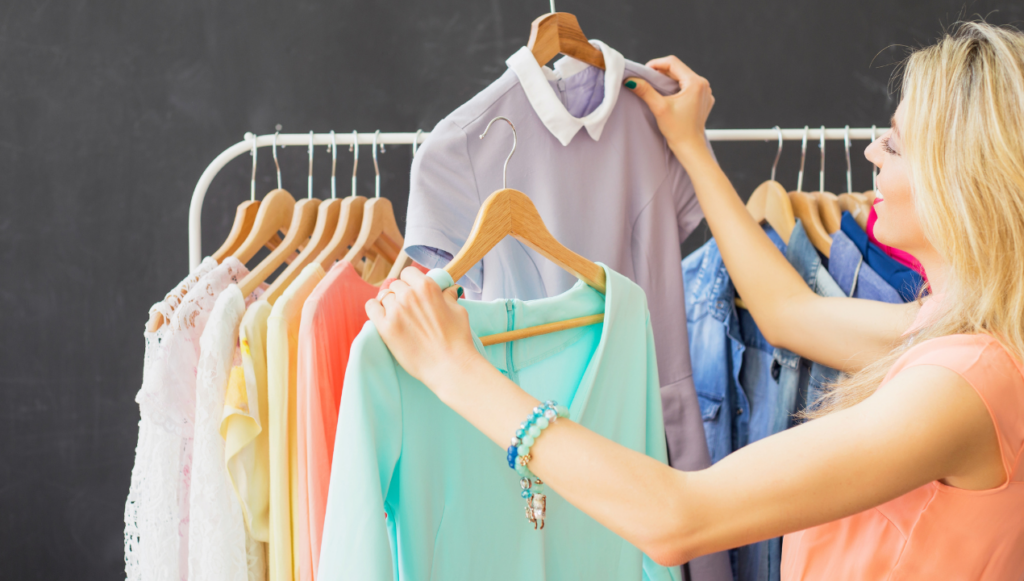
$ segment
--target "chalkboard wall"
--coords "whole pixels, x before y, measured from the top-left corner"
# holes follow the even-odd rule
[[[211,1],[140,2],[136,1],[46,2],[8,0],[0,13],[0,309],[0,579],[114,579],[123,575],[122,519],[137,435],[138,409],[133,399],[141,381],[146,310],[187,273],[187,213],[192,189],[206,164],[249,131],[271,134],[279,123],[285,132],[426,130],[505,71],[504,60],[527,40],[531,20],[549,9],[546,1],[461,0]],[[558,0],[558,9],[575,13],[585,31],[638,62],[673,52],[711,81],[718,102],[709,123],[713,128],[885,125],[897,102],[888,82],[893,65],[909,47],[928,43],[957,18],[982,14],[996,24],[1024,20],[1021,1],[882,0],[690,1]],[[213,182],[202,214],[207,253],[226,237],[236,205],[248,197],[250,159],[245,155],[231,163]],[[769,175],[774,144],[717,144],[719,160],[744,196]],[[380,155],[383,189],[404,223],[411,151],[397,146]],[[304,146],[280,151],[285,188],[304,196],[307,160]],[[845,192],[845,162],[840,142],[828,142],[826,188]],[[871,188],[871,172],[858,141],[852,153],[855,191]],[[778,170],[781,183],[795,187],[799,147],[789,143]],[[328,196],[330,167],[325,147],[316,151],[315,196]],[[260,196],[274,186],[273,162],[262,149],[257,179]],[[372,195],[372,165],[364,147],[359,192]],[[351,154],[339,150],[339,191],[348,192]],[[818,149],[812,145],[808,157],[808,185],[817,185]],[[702,228],[684,245],[689,252],[707,237]]]

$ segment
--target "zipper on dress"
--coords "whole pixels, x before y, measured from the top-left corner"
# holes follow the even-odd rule
[[[506,341],[506,366],[508,370],[508,378],[518,384],[513,362],[513,341]],[[506,300],[505,304],[507,312],[507,326],[506,331],[512,331],[515,327],[514,306],[512,300]]]

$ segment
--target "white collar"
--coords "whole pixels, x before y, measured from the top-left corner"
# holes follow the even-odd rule
[[[595,141],[599,140],[605,124],[615,106],[623,78],[625,61],[622,55],[599,40],[590,40],[592,44],[602,51],[606,68],[604,78],[604,97],[602,102],[594,111],[582,118],[573,117],[562,103],[549,84],[549,80],[568,77],[591,66],[567,56],[555,62],[555,72],[546,66],[541,67],[529,49],[524,46],[506,60],[506,64],[517,76],[531,105],[546,127],[566,147],[582,127],[586,127],[589,134]]]

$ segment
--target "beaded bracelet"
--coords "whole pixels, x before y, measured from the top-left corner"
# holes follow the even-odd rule
[[[531,458],[530,449],[541,434],[541,432],[562,417],[568,417],[569,413],[566,407],[558,405],[555,401],[550,400],[534,408],[532,413],[516,432],[507,451],[507,460],[510,468],[514,469],[520,475],[521,497],[527,500],[526,513],[527,520],[534,524],[535,529],[543,529],[546,509],[546,497],[543,493],[543,482],[530,471],[528,465]]]

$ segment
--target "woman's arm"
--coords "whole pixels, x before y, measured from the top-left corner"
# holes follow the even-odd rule
[[[994,428],[983,401],[963,379],[947,369],[921,366],[905,370],[880,391],[858,405],[751,444],[704,471],[681,472],[606,439],[566,419],[547,429],[531,448],[531,470],[563,498],[664,565],[683,563],[697,556],[769,538],[850,515],[892,499],[933,480],[944,478],[961,487],[985,488],[998,485],[1006,475],[990,471],[1000,463]],[[491,366],[473,347],[466,312],[455,301],[453,292],[439,293],[437,285],[415,269],[407,269],[382,304],[374,299],[367,304],[368,314],[399,363],[498,445],[493,453],[500,455],[518,426],[538,402]]]
[[[734,285],[766,339],[773,345],[786,348],[812,360],[849,372],[856,371],[887,353],[912,322],[918,308],[916,304],[894,305],[865,300],[818,297],[774,246],[751,216],[706,146],[704,126],[714,101],[709,84],[673,56],[651,61],[648,65],[678,81],[682,90],[673,96],[663,96],[640,78],[628,79],[636,86],[632,90],[650,107],[670,147],[689,175],[699,202]]]

